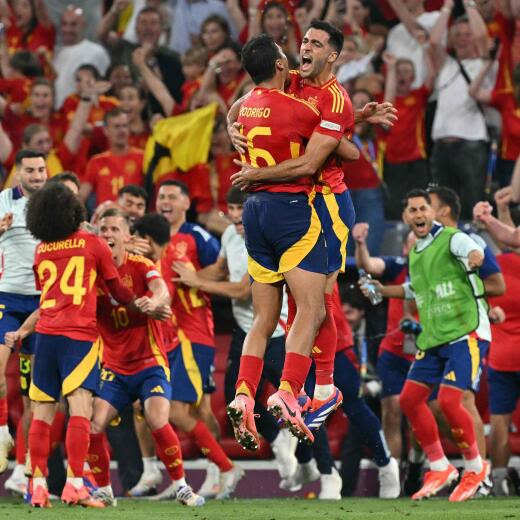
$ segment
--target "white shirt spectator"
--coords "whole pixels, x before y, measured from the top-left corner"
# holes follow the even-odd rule
[[[25,295],[36,295],[40,293],[36,288],[33,266],[36,247],[40,241],[34,238],[26,226],[26,207],[28,200],[23,194],[19,186],[3,190],[0,194],[0,215],[3,216],[10,211],[13,215],[12,225],[0,238],[1,264],[2,270],[0,278],[0,292],[11,293]]]
[[[487,140],[488,137],[485,120],[476,102],[469,94],[469,85],[461,73],[459,65],[455,59],[448,55],[439,73],[436,84],[436,90],[438,94],[437,106],[432,131],[433,141],[448,137],[454,137],[469,140]],[[462,60],[462,64],[470,79],[474,79],[485,63],[479,58]]]
[[[53,66],[57,73],[57,77],[55,83],[55,107],[59,109],[67,96],[75,91],[75,72],[78,67],[87,63],[95,65],[101,75],[104,75],[110,63],[110,59],[108,53],[101,45],[86,39],[84,39],[74,45],[62,46],[56,53],[53,62]]]
[[[403,23],[399,23],[389,31],[386,50],[397,58],[408,58],[414,63],[415,69],[415,79],[412,88],[419,88],[424,82],[426,78],[426,69],[424,61],[424,52],[422,47],[418,42],[408,31]],[[440,11],[432,11],[423,13],[416,18],[417,22],[425,29],[429,32],[432,28],[440,15]]]
[[[374,58],[375,54],[374,52],[370,52],[358,60],[352,60],[348,62],[341,65],[336,74],[337,81],[342,84],[347,82],[363,74],[373,72],[373,68],[371,66],[371,60]]]
[[[247,273],[247,252],[244,238],[236,230],[235,225],[231,225],[226,228],[221,238],[221,244],[220,257],[226,259],[229,273],[229,281],[234,282],[240,282]],[[235,320],[240,328],[247,333],[252,326],[253,320],[253,308],[251,299],[246,300],[232,299],[232,310]],[[284,291],[284,297],[280,319],[285,323],[287,322],[287,297]],[[279,337],[285,335],[285,328],[279,323],[272,337]]]
[[[214,14],[220,15],[227,20],[231,30],[231,36],[236,41],[237,32],[231,17],[225,3],[220,0],[171,0],[170,4],[173,10],[173,18],[170,42],[170,48],[182,54],[193,46],[193,39],[199,36],[202,24],[207,17]]]

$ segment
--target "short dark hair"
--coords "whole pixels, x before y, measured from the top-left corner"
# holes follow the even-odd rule
[[[89,63],[85,63],[81,65],[75,70],[75,74],[80,71],[84,71],[83,70],[91,72],[91,73],[97,82],[98,81],[102,79],[102,75],[100,74],[99,69],[94,65]]]
[[[263,34],[249,40],[242,50],[242,64],[256,85],[273,78],[276,72],[276,60],[281,59],[280,51],[273,38],[265,34]]]
[[[43,70],[40,61],[35,53],[27,50],[19,50],[12,55],[9,61],[10,67],[20,72],[25,76],[29,78],[35,78],[43,75]]]
[[[452,189],[445,186],[440,186],[432,185],[427,188],[427,192],[430,194],[435,194],[443,206],[449,206],[452,218],[458,221],[460,217],[461,211],[461,205],[460,198],[456,192]]]
[[[226,202],[229,204],[242,204],[246,201],[247,197],[247,193],[241,190],[240,188],[233,186],[227,193],[226,198]]]
[[[53,94],[54,96],[55,90],[54,83],[48,79],[43,77],[39,77],[34,80],[33,81],[31,85],[31,93],[36,87],[41,86],[45,86],[49,88]]]
[[[213,23],[219,26],[222,31],[226,33],[228,38],[230,37],[231,33],[229,24],[227,20],[222,16],[217,14],[213,14],[205,18],[201,25],[201,30],[200,30],[201,34],[208,24]]]
[[[189,189],[186,183],[183,182],[183,181],[171,179],[172,180],[167,180],[160,184],[159,189],[164,186],[176,186],[180,188],[181,193],[189,197],[190,195]]]
[[[352,283],[350,284],[340,284],[339,287],[340,299],[342,303],[347,303],[353,307],[360,310],[365,310],[367,301],[357,284]]]
[[[149,213],[136,220],[134,224],[134,230],[139,236],[144,237],[148,236],[156,243],[160,246],[166,245],[170,239],[170,225],[168,221],[164,216],[157,213]]]
[[[77,197],[69,188],[58,182],[53,182],[47,184],[31,196],[27,204],[26,223],[27,228],[35,238],[45,242],[52,242],[65,239],[80,228],[81,223],[86,219],[86,211],[83,205]]]
[[[22,138],[22,144],[28,146],[33,137],[38,133],[44,131],[48,132],[51,136],[49,128],[41,124],[37,123],[31,123],[24,128]]]
[[[407,192],[402,202],[403,208],[404,210],[407,206],[410,198],[422,197],[426,200],[428,204],[431,204],[431,199],[428,192],[426,190],[417,188],[411,190]]]
[[[121,188],[118,192],[118,198],[125,194],[128,194],[132,196],[141,198],[147,201],[148,195],[145,189],[138,185],[132,184],[128,184]]]
[[[57,174],[52,177],[47,181],[49,182],[53,182],[62,183],[65,181],[69,181],[73,183],[77,186],[78,190],[80,187],[80,182],[78,177],[74,172],[70,171],[64,171],[62,172]]]
[[[326,32],[329,36],[329,44],[339,55],[343,47],[344,40],[344,36],[342,32],[335,27],[329,23],[322,20],[314,19],[310,22],[309,28],[312,28]]]
[[[15,158],[15,165],[18,169],[21,166],[24,159],[41,158],[45,160],[46,158],[44,154],[38,151],[33,150],[29,149],[21,149],[16,153]]]
[[[153,13],[157,15],[160,19],[161,18],[161,14],[160,14],[159,10],[152,6],[147,6],[145,7],[144,7],[138,12],[137,17],[141,16],[141,15],[149,13]]]

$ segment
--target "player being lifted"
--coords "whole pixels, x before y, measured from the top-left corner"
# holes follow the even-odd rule
[[[89,453],[89,460],[99,488],[94,495],[106,504],[116,504],[110,484],[109,465],[110,460],[104,432],[109,423],[126,407],[138,398],[143,405],[145,418],[151,430],[157,452],[173,483],[178,501],[184,505],[199,506],[204,504],[204,499],[195,494],[185,481],[179,440],[169,421],[170,372],[164,347],[160,319],[169,319],[171,315],[169,291],[153,262],[142,256],[130,254],[125,251],[125,242],[130,236],[129,224],[123,213],[116,209],[109,209],[100,218],[100,234],[112,250],[112,254],[120,276],[126,286],[131,287],[137,297],[135,303],[146,315],[134,309],[118,304],[105,287],[100,289],[98,299],[98,325],[103,344],[102,359],[101,386],[95,399]]]
[[[70,413],[65,442],[68,456],[67,480],[61,498],[64,503],[103,508],[103,503],[92,499],[83,483],[83,471],[88,449],[92,408],[92,393],[97,390],[99,375],[99,345],[96,324],[97,279],[103,280],[114,298],[123,304],[129,304],[134,298],[133,292],[124,286],[112,261],[111,252],[104,241],[96,236],[80,230],[80,225],[85,219],[85,209],[70,189],[59,183],[52,183],[33,194],[27,206],[27,227],[34,237],[42,241],[37,247],[34,264],[37,287],[41,290],[40,308],[33,313],[19,330],[11,334],[9,340],[13,342],[23,339],[32,331],[37,320],[33,375],[29,396],[34,403],[33,416],[28,438],[33,478],[32,505],[36,507],[50,507],[46,481],[51,425],[60,395],[67,399]]]
[[[248,189],[253,183],[292,182],[302,176],[312,175],[322,166],[315,187],[314,206],[322,225],[327,245],[328,261],[325,301],[326,315],[314,343],[313,355],[316,365],[316,385],[311,408],[307,413],[305,422],[313,428],[319,427],[342,402],[342,394],[333,384],[334,359],[337,331],[333,316],[332,292],[339,272],[344,270],[346,258],[346,245],[349,232],[355,220],[355,213],[348,189],[343,181],[343,171],[336,157],[329,155],[334,151],[347,161],[358,158],[357,148],[345,141],[335,151],[337,140],[352,129],[355,118],[349,96],[332,73],[332,66],[341,51],[343,44],[343,34],[327,22],[314,20],[305,35],[300,50],[300,70],[290,72],[290,81],[287,92],[296,97],[307,101],[320,111],[322,120],[319,127],[311,137],[304,153],[280,164],[242,164],[243,170],[233,177],[235,185]],[[356,118],[364,118],[376,123],[385,122],[391,124],[395,117],[391,105],[369,104],[364,110],[357,113]],[[240,122],[230,125],[230,132],[236,146],[244,152],[249,143],[246,135],[241,131],[242,137],[237,135]],[[290,295],[288,327],[293,323],[296,311],[294,298]],[[228,120],[232,123],[243,100],[239,100],[229,113]]]

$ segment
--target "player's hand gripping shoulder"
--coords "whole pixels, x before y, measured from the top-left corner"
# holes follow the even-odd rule
[[[247,137],[240,132],[241,124],[236,122],[228,126],[227,129],[231,142],[236,151],[243,155],[247,150]]]
[[[135,235],[131,235],[129,239],[125,244],[125,249],[129,252],[134,254],[146,256],[151,251],[151,247],[149,242],[147,239],[138,237]]]
[[[493,306],[495,307],[490,308],[488,312],[488,316],[491,323],[498,324],[503,323],[506,319],[506,315],[504,311],[501,307],[497,306]]]

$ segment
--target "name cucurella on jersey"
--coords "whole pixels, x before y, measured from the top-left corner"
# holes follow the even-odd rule
[[[37,253],[43,253],[53,251],[58,251],[68,249],[76,249],[85,247],[85,239],[80,239],[75,238],[73,239],[68,239],[60,241],[53,242],[47,243],[42,243],[38,246]]]

